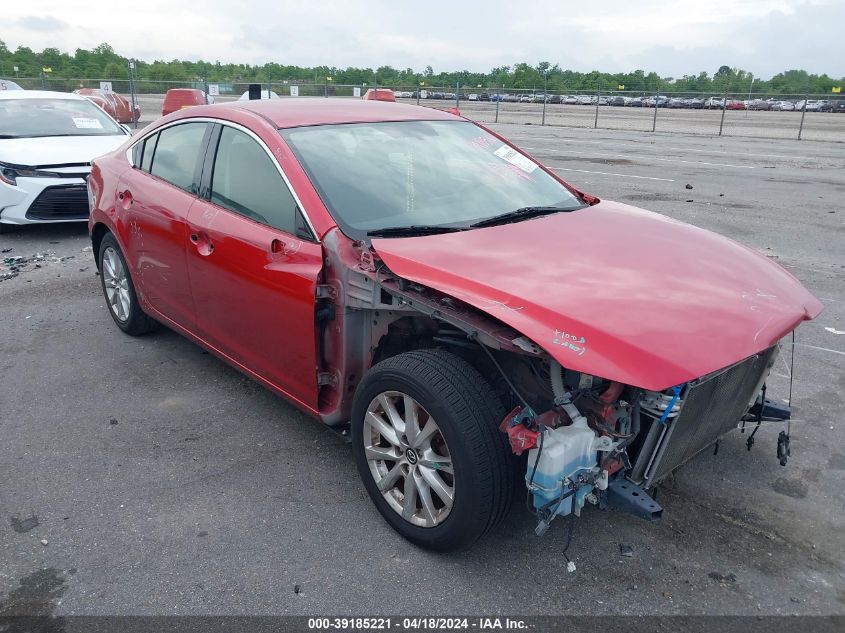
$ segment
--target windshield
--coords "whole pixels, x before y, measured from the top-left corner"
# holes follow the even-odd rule
[[[123,130],[106,113],[86,99],[4,99],[0,100],[0,138],[22,138],[64,136],[99,136],[124,134]]]
[[[280,132],[296,154],[332,215],[346,234],[355,239],[387,227],[468,227],[476,222],[526,207],[557,207],[565,211],[587,206],[578,197],[534,162],[471,122],[455,121],[410,121],[401,122],[331,125],[285,129]]]

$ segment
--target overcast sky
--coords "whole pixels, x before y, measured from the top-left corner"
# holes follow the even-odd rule
[[[743,68],[763,79],[783,70],[799,69],[845,77],[845,0],[603,0],[596,2],[486,0],[482,2],[447,0],[251,0],[236,2],[229,0],[142,0],[136,3],[71,0],[36,0],[32,2],[5,2],[0,36],[11,50],[22,44],[38,51],[51,45],[67,52],[108,42],[122,55],[144,59],[187,59],[258,64],[273,61],[284,64],[371,67],[390,65],[399,68],[482,71],[523,61],[535,64],[544,59],[570,70],[620,72],[642,69],[673,77],[706,71],[712,74],[722,64]]]

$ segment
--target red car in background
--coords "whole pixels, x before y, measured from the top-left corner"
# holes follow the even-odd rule
[[[202,90],[198,89],[169,89],[165,96],[162,108],[162,117],[179,110],[197,105],[205,105],[213,103],[213,99]]]
[[[743,100],[728,100],[726,104],[725,109],[730,110],[746,110],[747,106]]]
[[[107,92],[99,89],[83,88],[73,92],[85,97],[97,105],[119,123],[124,124],[131,123],[139,120],[141,115],[140,108],[136,105],[133,114],[133,109],[130,103],[125,97],[113,92]]]
[[[334,429],[351,428],[352,451],[364,486],[385,521],[411,542],[438,550],[464,549],[502,520],[515,493],[516,468],[522,470],[540,535],[557,515],[579,514],[585,503],[618,507],[653,520],[663,511],[647,490],[735,428],[741,419],[783,419],[789,412],[765,399],[765,382],[785,336],[820,312],[823,306],[787,271],[763,255],[729,239],[667,217],[580,192],[494,132],[451,113],[408,105],[303,98],[238,102],[176,112],[154,123],[114,152],[95,159],[88,184],[91,207],[89,229],[108,309],[117,327],[130,335],[148,334],[158,322],[176,330]]]
[[[368,89],[362,97],[365,100],[371,100],[389,102],[395,102],[396,100],[394,92],[389,89],[377,88],[379,89]]]

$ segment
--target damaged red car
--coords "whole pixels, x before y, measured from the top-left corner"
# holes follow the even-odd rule
[[[467,547],[502,520],[523,478],[540,535],[556,516],[580,513],[586,505],[621,508],[647,519],[659,518],[662,510],[648,490],[741,423],[786,418],[790,411],[765,399],[765,383],[783,338],[822,310],[819,302],[787,271],[761,254],[726,238],[657,214],[579,192],[497,134],[459,116],[429,108],[362,100],[295,99],[214,105],[164,116],[118,150],[95,160],[89,181],[90,233],[108,308],[116,325],[129,335],[143,335],[160,323],[183,334],[329,426],[348,433],[361,479],[380,514],[404,537],[424,547],[447,551]],[[786,460],[788,435],[778,445]]]
[[[84,88],[73,91],[74,93],[86,97],[112,117],[117,122],[123,124],[133,123],[140,119],[140,109],[137,105],[133,107],[127,99],[121,95],[110,91],[104,91],[99,89]]]

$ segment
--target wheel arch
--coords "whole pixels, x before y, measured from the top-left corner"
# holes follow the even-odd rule
[[[100,248],[103,238],[108,234],[112,232],[106,224],[102,222],[97,222],[93,227],[91,231],[91,240],[93,253],[98,271],[100,268],[100,260],[99,256]]]

